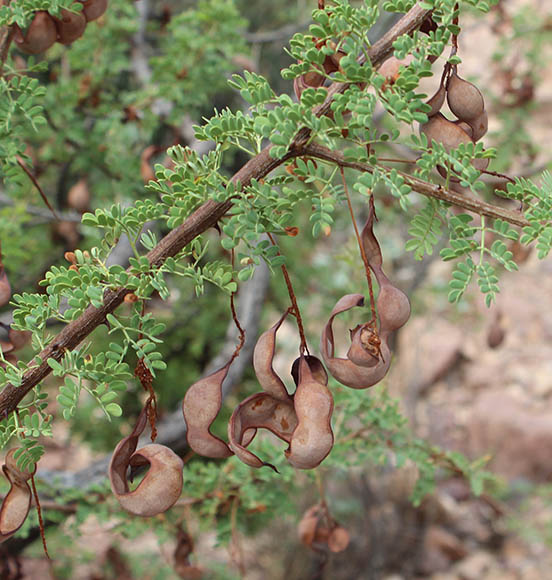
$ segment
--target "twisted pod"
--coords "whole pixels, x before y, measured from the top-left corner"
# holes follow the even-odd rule
[[[293,363],[291,372],[297,387],[293,396],[289,394],[284,384],[273,368],[273,360],[275,352],[276,334],[288,313],[287,310],[277,323],[261,335],[256,345],[254,355],[254,366],[257,377],[264,391],[250,396],[237,406],[233,413],[228,426],[229,447],[241,461],[253,467],[274,466],[264,461],[246,448],[259,428],[266,428],[289,445],[285,455],[290,464],[297,468],[308,469],[316,467],[329,453],[333,445],[333,434],[330,423],[333,410],[333,398],[327,386],[327,374],[320,360],[313,356],[301,356]],[[247,436],[251,433],[253,434],[248,441]]]
[[[33,476],[36,471],[36,464],[31,472],[28,469],[22,470],[17,466],[14,456],[16,449],[11,449],[7,454],[2,469],[10,484],[10,488],[3,501],[0,511],[0,543],[11,537],[23,524],[28,514],[30,508],[32,495],[31,490],[27,482]]]
[[[373,232],[375,213],[373,200],[371,196],[368,219],[361,235],[361,242],[370,270],[374,273],[380,289],[376,304],[379,326],[376,331],[374,320],[358,325],[350,331],[351,345],[345,358],[335,357],[335,344],[332,324],[336,315],[364,304],[364,297],[360,294],[348,294],[339,299],[332,311],[322,333],[320,349],[325,363],[332,376],[344,385],[357,389],[369,388],[379,382],[386,374],[390,365],[391,353],[388,341],[391,333],[405,324],[410,315],[410,304],[406,295],[392,284],[382,269],[383,260],[379,244]]]
[[[231,362],[228,362],[224,367],[201,379],[189,387],[183,399],[182,410],[187,427],[186,434],[187,442],[191,449],[200,455],[213,458],[225,458],[232,455],[232,451],[224,441],[210,432],[210,428],[220,411],[222,403],[222,384],[227,375]]]
[[[112,491],[123,508],[130,513],[145,517],[156,515],[170,509],[181,495],[183,480],[182,474],[183,462],[172,450],[165,446],[157,444],[150,444],[136,451],[139,437],[143,432],[147,422],[147,405],[142,411],[131,434],[120,441],[113,453],[109,467],[109,475]],[[134,470],[149,464],[149,469],[145,476],[136,489],[130,491],[127,479],[127,469],[131,467],[131,474]]]

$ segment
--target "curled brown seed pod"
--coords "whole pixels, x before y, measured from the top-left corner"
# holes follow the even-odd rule
[[[262,460],[246,448],[253,438],[258,428],[268,429],[278,437],[290,444],[292,435],[297,425],[297,417],[291,399],[287,401],[279,399],[268,393],[257,393],[245,399],[235,408],[228,425],[228,431],[229,447],[241,461],[252,467],[258,468],[268,466],[276,470],[273,465]]]
[[[490,162],[490,158],[477,158],[473,159],[472,164],[477,170],[481,172],[486,170]]]
[[[322,86],[325,80],[323,75],[315,72],[309,72],[294,79],[294,91],[297,99],[300,99],[302,92],[308,88],[318,88]]]
[[[346,529],[340,525],[329,513],[326,504],[316,504],[307,510],[303,515],[298,525],[298,534],[301,542],[312,550],[317,551],[324,550],[328,548],[333,552],[340,552],[346,549],[350,541],[350,536]]]
[[[88,187],[86,179],[79,179],[69,190],[67,196],[67,205],[80,213],[84,213],[90,209],[90,191]]]
[[[44,52],[56,42],[57,36],[57,31],[54,21],[46,11],[37,11],[25,34],[21,30],[16,24],[14,40],[20,50],[29,54],[38,54]]]
[[[306,546],[311,547],[314,541],[320,515],[321,508],[319,504],[311,506],[303,515],[298,525],[297,531],[301,542]]]
[[[442,144],[447,151],[455,149],[462,143],[469,143],[473,141],[468,134],[459,126],[445,118],[441,113],[437,113],[430,118],[428,122],[420,125],[420,132],[426,135],[429,146],[433,140]]]
[[[348,546],[350,541],[350,534],[343,526],[337,525],[330,534],[328,538],[328,546],[330,550],[335,553],[341,552],[345,550]]]
[[[309,363],[305,357],[301,354],[298,367],[298,380],[297,389],[294,395],[294,407],[297,418],[297,425],[292,434],[289,447],[285,453],[287,459],[292,466],[303,469],[311,469],[319,465],[330,452],[333,446],[334,438],[331,426],[331,419],[333,411],[333,398],[327,386],[319,380],[320,375],[313,372]],[[315,371],[321,366],[320,360],[314,365]]]
[[[82,36],[86,27],[87,22],[83,12],[72,12],[62,8],[61,14],[61,18],[54,18],[55,25],[57,30],[58,38],[57,40],[62,44],[70,44]]]
[[[431,117],[437,114],[441,109],[445,99],[446,93],[446,89],[444,84],[440,84],[439,88],[433,96],[425,103],[431,107],[431,111],[427,113],[428,117]]]
[[[304,357],[309,366],[310,370],[316,381],[326,385],[328,384],[328,375],[321,361],[317,357],[310,355],[304,355]],[[292,363],[291,374],[296,386],[298,386],[299,380],[299,365],[301,360],[301,356]]]
[[[460,128],[473,140],[473,128],[467,123],[463,121],[457,120],[453,122],[456,125]]]
[[[31,472],[28,469],[22,470],[17,466],[14,456],[16,449],[12,449],[6,455],[5,462],[2,468],[4,474],[10,483],[10,488],[3,501],[0,510],[0,542],[3,542],[13,535],[23,524],[28,514],[30,508],[32,493],[27,481],[33,476],[36,471],[36,464]]]
[[[213,458],[225,458],[231,456],[232,452],[224,441],[210,432],[210,427],[216,418],[221,408],[222,402],[222,384],[228,372],[231,362],[230,360],[225,366],[190,386],[185,395],[182,405],[182,409],[187,428],[186,436],[188,444],[197,454]]]
[[[485,135],[488,129],[488,116],[486,111],[482,111],[484,112],[479,116],[474,119],[469,121],[469,125],[472,131],[471,135],[474,142],[478,140]]]
[[[447,85],[447,101],[450,109],[455,116],[462,121],[468,122],[475,119],[483,114],[485,108],[483,96],[477,87],[471,83],[459,77],[455,69],[449,78]]]
[[[370,267],[376,277],[380,290],[376,303],[380,325],[380,334],[382,338],[389,333],[397,330],[405,324],[409,318],[411,310],[410,303],[406,294],[392,284],[383,270],[383,260],[380,247],[373,231],[375,217],[375,208],[372,196],[370,200],[368,218],[361,234],[362,245]]]
[[[461,121],[452,122],[445,118],[441,113],[437,113],[436,115],[430,118],[428,122],[420,126],[420,132],[426,135],[429,144],[434,140],[442,144],[447,151],[457,148],[461,143],[473,143],[479,135],[475,133],[474,124]],[[482,171],[486,169],[489,163],[489,158],[477,158],[472,160],[472,164],[478,171]],[[447,177],[447,170],[443,167],[437,165],[437,170],[443,177]],[[450,176],[450,181],[458,183],[461,180],[454,176]],[[487,124],[482,116],[480,123]],[[484,116],[486,120],[486,112]]]
[[[385,376],[390,366],[390,352],[386,341],[381,342],[381,356],[376,359],[372,351],[362,347],[354,350],[355,363],[348,358],[341,358],[335,357],[335,345],[332,325],[335,316],[352,308],[364,305],[364,297],[360,294],[348,294],[338,300],[331,313],[328,321],[323,330],[320,348],[324,362],[332,376],[341,383],[352,388],[361,389],[373,386]]]
[[[323,331],[321,341],[321,350],[323,358],[331,374],[341,383],[352,388],[368,388],[381,380],[389,370],[391,354],[388,343],[390,334],[405,324],[410,315],[410,304],[407,296],[392,284],[383,271],[383,260],[379,244],[373,232],[375,213],[373,198],[370,198],[369,216],[361,235],[361,244],[370,269],[374,273],[380,289],[376,304],[379,328],[377,328],[374,318],[367,323],[359,325],[351,331],[351,346],[345,359],[336,357],[332,324],[335,316],[350,309],[364,304],[364,297],[360,294],[345,295],[337,302]]]
[[[87,22],[89,22],[97,19],[104,14],[108,6],[108,0],[79,0],[83,5],[83,13],[85,17]]]
[[[147,445],[136,451],[139,437],[144,430],[147,423],[147,406],[141,413],[131,434],[120,441],[113,453],[109,467],[109,476],[112,490],[122,507],[130,513],[144,517],[156,515],[170,509],[181,495],[183,483],[182,471],[183,467],[183,462],[171,449],[162,445],[154,444]],[[129,467],[133,470],[149,464],[149,469],[144,478],[135,490],[130,491],[127,479],[127,471]]]
[[[290,396],[284,384],[273,368],[273,361],[275,353],[275,349],[276,333],[287,316],[289,312],[287,310],[282,317],[268,330],[263,333],[259,338],[256,344],[253,355],[253,364],[256,376],[263,390],[278,399],[287,400]]]
[[[400,72],[401,67],[407,67],[411,63],[413,59],[412,55],[409,55],[403,59],[399,59],[394,56],[389,57],[376,71],[384,77],[385,77],[387,84],[393,84],[398,79]]]

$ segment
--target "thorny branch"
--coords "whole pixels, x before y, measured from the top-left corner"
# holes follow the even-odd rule
[[[106,315],[114,311],[122,302],[130,290],[121,288],[104,293],[103,307],[99,308],[89,306],[79,318],[68,324],[38,356],[42,362],[26,370],[20,387],[8,383],[0,394],[0,418],[5,418],[13,411],[28,392],[52,371],[46,361],[51,357],[60,362],[66,350],[72,350],[97,327],[106,322]],[[233,176],[232,181],[245,187],[254,179],[259,180],[290,159],[300,156],[308,155],[333,162],[362,171],[371,171],[373,167],[360,163],[346,162],[342,154],[314,144],[308,144],[311,134],[309,129],[303,128],[298,133],[285,156],[280,159],[271,159],[268,146],[249,161]],[[221,203],[208,200],[193,213],[183,224],[169,232],[147,256],[152,266],[158,267],[168,258],[174,256],[196,237],[215,225],[228,212],[232,205],[231,199]],[[416,192],[457,205],[480,214],[503,219],[515,225],[523,226],[528,224],[519,214],[476,200],[465,198],[453,192],[410,176],[404,175],[406,181]],[[393,43],[400,35],[412,33],[431,12],[417,4],[400,19],[387,33],[367,51],[373,67],[380,66],[393,51]],[[335,83],[328,88],[328,95],[324,103],[314,109],[318,117],[328,113],[334,95],[344,92],[350,85],[346,83]]]

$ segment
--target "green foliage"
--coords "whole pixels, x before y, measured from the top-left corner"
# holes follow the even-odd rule
[[[438,243],[441,233],[441,228],[445,212],[443,206],[432,199],[427,201],[425,207],[417,214],[412,219],[408,232],[412,238],[406,242],[405,249],[408,251],[413,251],[415,260],[421,260],[424,255],[432,255],[434,246]]]

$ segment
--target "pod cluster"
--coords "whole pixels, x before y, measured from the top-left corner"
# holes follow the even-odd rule
[[[344,551],[347,547],[350,541],[350,536],[347,530],[342,526],[331,516],[325,503],[320,503],[314,505],[307,510],[300,521],[297,529],[300,541],[309,548],[314,551],[323,551],[327,548],[332,552],[336,553]]]
[[[355,389],[369,388],[381,380],[388,371],[391,360],[390,335],[405,324],[410,315],[410,304],[405,294],[391,283],[382,268],[383,260],[379,244],[373,232],[375,213],[373,201],[371,200],[368,219],[360,237],[368,264],[378,283],[380,289],[376,303],[377,319],[357,326],[351,331],[351,345],[345,359],[336,357],[332,324],[335,316],[354,307],[363,305],[364,297],[360,294],[347,294],[337,302],[322,333],[321,352],[325,365],[315,356],[301,354],[293,363],[290,372],[297,388],[292,395],[273,368],[277,332],[287,316],[288,311],[268,330],[261,335],[254,350],[253,366],[262,391],[250,396],[237,405],[229,421],[227,442],[212,434],[210,429],[220,410],[222,403],[222,384],[228,372],[231,361],[220,369],[190,386],[183,400],[183,413],[187,426],[187,440],[190,447],[199,454],[214,458],[224,458],[234,455],[251,467],[274,466],[259,457],[248,448],[260,429],[266,429],[288,444],[285,454],[287,461],[298,469],[310,469],[319,465],[331,451],[334,440],[331,424],[334,402],[328,386],[328,372],[342,384]]]
[[[289,463],[297,468],[308,469],[316,467],[329,453],[333,445],[333,434],[330,423],[333,410],[333,398],[327,386],[328,376],[320,360],[315,356],[301,355],[293,364],[290,373],[297,387],[292,396],[273,368],[277,332],[288,314],[287,311],[271,328],[261,335],[254,350],[253,365],[258,380],[263,390],[248,397],[235,408],[228,425],[228,443],[210,433],[210,428],[220,409],[222,402],[222,385],[230,364],[195,383],[188,390],[183,401],[183,413],[187,426],[187,438],[189,446],[199,454],[215,458],[229,457],[234,454],[242,461],[252,467],[273,466],[247,449],[259,429],[267,429],[288,444],[285,455]]]
[[[76,13],[62,8],[59,18],[51,15],[45,11],[37,11],[26,30],[22,30],[19,26],[15,25],[14,41],[20,50],[28,54],[39,54],[47,50],[56,42],[63,44],[70,44],[82,36],[88,22],[96,20],[107,10],[108,0],[76,0],[77,3],[82,5],[82,10]]]
[[[374,202],[371,198],[368,218],[361,236],[362,249],[368,265],[380,288],[375,306],[377,317],[350,330],[351,345],[345,359],[336,357],[332,323],[336,315],[363,304],[364,298],[360,293],[342,296],[333,309],[322,333],[321,351],[325,366],[318,357],[302,352],[291,366],[290,374],[295,384],[295,391],[291,394],[273,366],[277,340],[277,333],[290,311],[286,311],[276,323],[259,337],[253,353],[253,367],[262,390],[248,397],[236,406],[228,423],[227,442],[213,434],[210,429],[222,407],[222,384],[228,373],[233,358],[221,368],[191,385],[184,396],[182,410],[187,426],[187,440],[190,448],[199,454],[213,458],[224,458],[234,455],[251,467],[273,466],[248,448],[260,429],[266,429],[288,444],[284,453],[289,464],[299,469],[314,469],[328,456],[335,442],[331,422],[334,406],[333,396],[328,387],[328,372],[342,384],[355,389],[369,388],[380,381],[388,371],[391,360],[390,335],[405,324],[410,315],[410,304],[405,294],[392,284],[384,272],[381,250],[373,231],[375,216]],[[113,493],[126,511],[144,517],[156,515],[169,509],[181,495],[183,484],[183,462],[169,447],[153,443],[138,449],[138,442],[154,409],[148,401],[130,434],[122,439],[114,450],[109,467],[109,476]],[[17,469],[12,450],[8,453],[3,471],[12,486],[0,509],[0,541],[10,536],[23,524],[30,506],[30,492],[26,482],[33,474]],[[311,512],[303,523],[305,542],[313,547],[326,543],[330,550],[338,551],[345,548],[348,538],[346,531],[325,516],[322,520],[318,508]],[[28,336],[8,328],[8,342],[0,342],[0,347],[7,354],[23,345]],[[0,306],[10,301],[11,289],[4,269],[0,261]],[[133,490],[129,484],[136,472],[145,467],[150,467],[139,485]]]
[[[429,121],[420,125],[420,133],[425,134],[430,144],[434,140],[442,144],[447,151],[454,149],[463,143],[475,143],[486,134],[488,127],[488,118],[483,97],[478,88],[473,84],[459,77],[456,65],[448,77],[444,76],[436,93],[426,102],[431,108],[428,113]],[[488,158],[477,158],[472,161],[473,166],[480,171],[486,170],[489,162]],[[455,115],[456,119],[452,121],[446,118],[440,111],[446,99],[450,112]],[[441,167],[437,167],[442,176],[446,176],[446,170]],[[461,181],[451,176],[451,181],[456,182]]]

